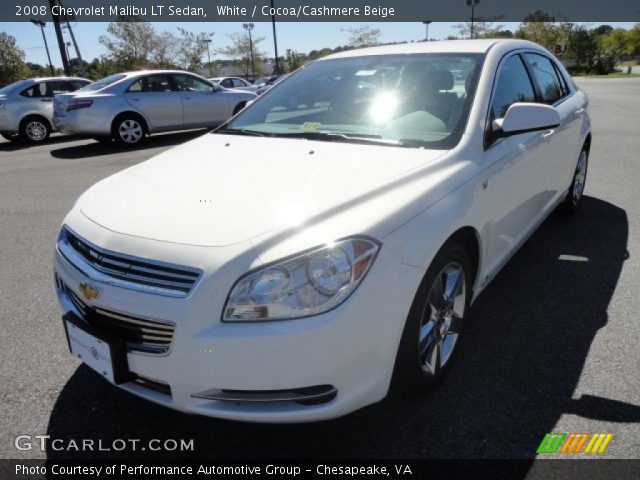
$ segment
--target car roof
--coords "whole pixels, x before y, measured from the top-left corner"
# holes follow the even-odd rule
[[[119,72],[125,76],[130,77],[141,75],[156,74],[186,74],[200,76],[189,71],[177,70],[168,69],[166,70],[142,70],[123,72]]]
[[[53,77],[41,77],[27,78],[23,80],[30,80],[36,82],[44,81],[61,80],[79,80],[92,82],[93,81],[85,78],[72,76],[55,76]]]
[[[532,42],[524,40],[506,39],[475,39],[473,40],[451,40],[407,43],[381,46],[350,50],[330,55],[319,59],[319,61],[328,59],[380,55],[405,54],[432,53],[485,53],[494,46],[499,45],[513,49],[524,48],[532,48],[541,49],[540,46]]]

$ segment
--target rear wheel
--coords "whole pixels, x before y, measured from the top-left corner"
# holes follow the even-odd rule
[[[140,117],[133,115],[124,115],[117,118],[114,122],[112,130],[112,135],[116,142],[121,145],[131,146],[139,144],[144,140],[145,134],[145,126]]]
[[[20,138],[30,143],[40,143],[44,142],[49,138],[51,131],[51,127],[48,121],[43,117],[34,115],[26,118],[21,122],[19,133]]]
[[[436,256],[423,280],[410,311],[399,346],[394,373],[393,388],[397,392],[408,392],[421,393],[432,388],[442,380],[450,368],[458,347],[470,302],[473,274],[469,257],[463,245],[453,242],[444,246]]]
[[[580,154],[571,184],[563,205],[565,212],[570,214],[576,211],[578,208],[582,199],[588,170],[588,153],[586,149],[583,149]]]

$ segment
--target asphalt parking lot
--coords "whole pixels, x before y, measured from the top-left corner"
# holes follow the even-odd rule
[[[439,390],[425,398],[389,400],[334,421],[304,425],[260,425],[236,423],[181,414],[159,407],[112,387],[69,355],[52,284],[51,254],[61,220],[82,191],[100,179],[202,133],[179,133],[154,137],[132,152],[87,141],[54,136],[48,144],[31,148],[0,141],[0,363],[2,437],[0,458],[107,456],[148,456],[152,453],[18,451],[13,447],[16,434],[47,434],[57,438],[86,438],[195,439],[195,452],[161,453],[155,455],[220,458],[531,458],[546,432],[613,432],[614,438],[604,455],[609,458],[640,458],[640,295],[640,78],[622,79],[577,79],[590,97],[594,136],[584,204],[574,217],[551,216],[476,302],[455,368]]]

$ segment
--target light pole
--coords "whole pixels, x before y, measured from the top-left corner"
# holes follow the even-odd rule
[[[432,22],[433,21],[428,21],[424,20],[426,21],[421,22],[425,25],[426,31],[425,41],[429,42],[429,26]]]
[[[213,41],[209,38],[203,40],[207,45],[207,52],[208,62],[209,76],[212,77],[212,72],[210,54],[210,43]]]
[[[466,4],[471,7],[471,19],[470,34],[470,38],[473,39],[474,37],[474,11],[475,7],[479,5],[480,1],[481,0],[466,0]]]
[[[70,62],[71,58],[69,54],[69,47],[71,46],[71,42],[65,42],[65,45],[67,57],[69,60]]]
[[[29,21],[41,29],[42,35],[44,42],[47,55],[51,74],[52,76],[55,74],[53,65],[52,64],[47,42],[44,30],[46,23],[40,20],[32,19]]]
[[[252,72],[252,81],[255,81],[255,67],[253,50],[252,41],[252,37],[251,32],[254,27],[254,23],[245,23],[244,25],[243,23],[243,28],[248,31],[250,46],[250,53]]]
[[[279,75],[280,73],[277,42],[276,31],[276,26],[275,13],[272,16],[272,23],[273,37],[275,53],[275,69],[274,74]],[[270,0],[272,12],[275,12],[274,3],[274,0]]]

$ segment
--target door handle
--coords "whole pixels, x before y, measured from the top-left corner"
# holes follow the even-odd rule
[[[586,108],[582,107],[580,108],[579,108],[575,110],[575,114],[578,115],[582,114],[585,110],[585,109]]]
[[[52,102],[52,99],[44,98],[39,101],[43,102]]]
[[[186,97],[182,97],[186,100],[190,100],[191,99],[190,95],[189,97],[184,96]]]
[[[553,129],[549,130],[545,131],[547,132],[542,133],[541,138],[545,139],[549,138],[554,135],[555,131],[556,130]]]
[[[137,97],[135,98],[131,98],[132,101],[139,101],[139,98]]]

